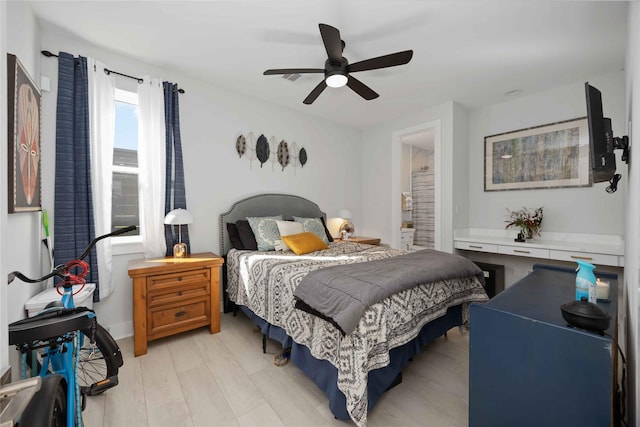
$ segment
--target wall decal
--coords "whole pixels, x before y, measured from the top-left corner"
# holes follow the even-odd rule
[[[242,135],[241,135],[237,138],[236,143],[236,150],[238,153],[240,158],[246,151],[246,138]]]
[[[295,176],[298,165],[302,167],[307,163],[308,159],[307,151],[304,147],[299,149],[295,141],[290,143],[283,139],[279,142],[273,135],[268,139],[263,133],[256,139],[252,131],[245,135],[241,134],[236,138],[235,147],[240,159],[244,156],[249,160],[250,168],[252,168],[252,162],[257,159],[260,163],[261,169],[266,161],[270,161],[272,166],[272,171],[275,170],[275,163],[279,164],[283,173],[289,165],[293,168]]]
[[[258,138],[256,145],[256,155],[262,167],[265,162],[269,159],[270,151],[269,144],[266,137],[262,133]]]
[[[277,157],[278,157],[278,161],[282,167],[282,171],[284,171],[285,167],[289,164],[290,160],[289,151],[288,145],[286,141],[282,140],[278,146]]]

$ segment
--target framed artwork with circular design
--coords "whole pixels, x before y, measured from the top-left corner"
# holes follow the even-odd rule
[[[30,77],[17,57],[11,54],[7,54],[8,97],[8,180],[9,184],[8,193],[9,202],[8,209],[9,213],[33,211],[41,210],[41,149],[40,133],[41,111],[41,95],[38,87]]]

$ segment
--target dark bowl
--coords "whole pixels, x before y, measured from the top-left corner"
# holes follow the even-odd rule
[[[574,301],[561,305],[562,316],[567,323],[572,326],[591,331],[602,333],[610,326],[611,316],[605,312],[596,305],[585,300],[578,301]]]

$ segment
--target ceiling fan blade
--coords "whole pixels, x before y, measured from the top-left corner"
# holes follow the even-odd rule
[[[269,69],[264,71],[263,75],[268,75],[289,74],[294,74],[317,73],[324,73],[325,69],[307,68],[301,68],[299,69]]]
[[[358,94],[362,97],[367,100],[371,100],[377,98],[379,95],[374,91],[366,85],[359,80],[351,76],[348,76],[347,86],[349,87]]]
[[[317,98],[325,89],[327,86],[325,80],[322,80],[310,93],[304,100],[303,103],[308,105],[313,103]]]
[[[348,65],[348,72],[355,72],[371,70],[407,64],[412,58],[413,54],[413,50],[408,50],[406,51],[398,52],[382,56],[361,61]]]
[[[343,45],[340,36],[339,30],[331,26],[324,24],[320,23],[319,25],[320,31],[327,54],[329,59],[332,64],[336,65],[340,65],[342,61],[342,55]]]

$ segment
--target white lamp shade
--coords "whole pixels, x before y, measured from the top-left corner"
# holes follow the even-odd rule
[[[349,211],[345,209],[341,209],[338,213],[338,218],[346,219],[350,219],[352,217],[350,211]]]
[[[171,211],[165,216],[164,223],[171,225],[178,225],[191,224],[194,220],[193,216],[190,212],[185,209],[178,208]]]

